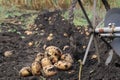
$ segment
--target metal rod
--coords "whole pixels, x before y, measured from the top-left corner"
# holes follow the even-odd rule
[[[93,28],[96,28],[96,8],[97,0],[94,0],[93,13]],[[98,63],[100,63],[100,58],[99,53],[97,40],[97,36],[95,34],[94,37],[94,42],[96,53],[98,57]]]
[[[97,4],[96,0],[94,0],[93,13],[93,28],[97,27],[96,26],[96,2]]]
[[[120,37],[120,33],[105,33],[103,34],[98,34],[102,37]]]
[[[107,27],[103,28],[97,28],[95,29],[95,33],[120,33],[120,27]]]
[[[97,36],[95,34],[94,39],[94,43],[96,52],[98,59],[98,63],[100,63],[100,58],[98,46],[97,40]]]
[[[102,0],[103,3],[106,9],[107,12],[110,8],[110,6],[107,1],[107,0]]]
[[[78,0],[78,2],[82,10],[84,15],[86,18],[89,25],[89,27],[93,29],[92,23],[91,22],[83,6],[81,0]]]
[[[112,49],[111,45],[102,37],[99,38],[103,41],[104,41],[107,46],[111,49]]]
[[[94,34],[91,34],[90,38],[86,51],[83,59],[83,63],[82,64],[84,65],[89,51],[90,47],[94,37]]]

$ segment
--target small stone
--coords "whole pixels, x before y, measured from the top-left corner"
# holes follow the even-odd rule
[[[63,50],[65,50],[71,47],[67,45],[66,44],[63,48]]]
[[[31,46],[33,45],[33,42],[29,42],[28,45]]]
[[[48,35],[52,37],[54,35],[51,33]]]
[[[41,32],[45,32],[45,30],[41,30]]]
[[[87,47],[84,45],[83,48],[84,49]]]
[[[72,71],[68,71],[68,74],[71,74],[75,72],[74,70],[70,70]]]
[[[34,33],[31,31],[26,31],[23,33],[27,33],[25,34],[30,35]]]
[[[66,37],[68,37],[68,34],[66,33],[62,34]]]
[[[48,20],[51,20],[53,18],[49,17]]]
[[[38,29],[39,28],[34,29],[37,31]]]
[[[85,32],[85,33],[88,37],[90,34],[89,32]]]
[[[93,55],[92,55],[91,59],[96,59],[97,57],[97,55],[95,54]]]
[[[52,36],[48,36],[47,39],[49,41],[50,41],[54,38]]]

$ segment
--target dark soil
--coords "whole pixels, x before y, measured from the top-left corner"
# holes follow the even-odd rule
[[[48,80],[78,80],[79,68],[79,64],[78,60],[83,58],[85,52],[85,48],[84,50],[83,46],[87,46],[89,40],[89,36],[88,36],[85,34],[86,30],[84,27],[76,27],[72,24],[69,24],[69,21],[65,20],[61,15],[61,12],[57,11],[53,12],[47,12],[39,14],[37,18],[35,20],[35,24],[30,30],[34,33],[31,35],[26,35],[24,32],[25,30],[21,28],[21,25],[16,25],[5,23],[1,24],[1,27],[3,31],[0,34],[0,80],[43,80],[43,76],[39,76],[21,77],[19,75],[19,71],[22,67],[29,66],[30,66],[32,62],[33,62],[35,57],[38,52],[44,52],[44,46],[54,45],[62,49],[67,45],[70,47],[62,51],[64,52],[62,53],[68,53],[72,55],[74,59],[74,63],[71,69],[70,69],[66,71],[58,71],[60,72],[56,75],[51,77],[45,78]],[[120,80],[120,61],[119,57],[115,54],[114,55],[111,63],[107,66],[105,65],[105,61],[108,55],[108,50],[109,50],[103,41],[99,40],[99,45],[98,45],[100,52],[101,63],[99,64],[98,65],[97,59],[91,59],[91,56],[96,53],[95,52],[94,45],[92,45],[86,62],[82,70],[81,80]],[[5,51],[10,51],[8,50],[13,50],[13,55],[9,57],[6,57],[3,55]],[[15,28],[18,30],[15,32],[7,32],[5,31],[9,28]],[[52,33],[54,36],[52,40],[48,41],[47,38],[50,33]],[[33,46],[28,46],[29,41],[30,42],[33,42]],[[68,34],[68,36],[64,36],[64,32]],[[19,31],[22,34],[18,34]],[[21,37],[24,36],[25,38]]]

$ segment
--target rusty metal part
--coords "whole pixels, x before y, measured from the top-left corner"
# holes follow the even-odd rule
[[[95,33],[120,33],[120,27],[106,27],[102,28],[97,28],[95,29]]]

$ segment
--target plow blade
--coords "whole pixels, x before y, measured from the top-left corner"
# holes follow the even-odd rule
[[[120,56],[120,38],[116,38],[112,41],[111,45],[116,54]]]

